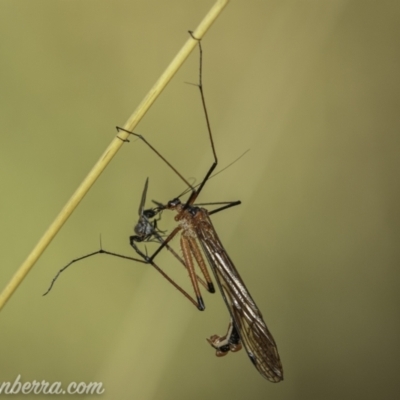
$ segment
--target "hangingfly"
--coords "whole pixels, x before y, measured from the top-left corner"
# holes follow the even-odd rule
[[[198,39],[200,55],[199,88],[209,135],[214,161],[200,184],[195,188],[142,136],[133,132],[127,132],[141,139],[183,180],[188,189],[180,195],[165,204],[154,202],[156,207],[145,209],[145,205],[148,188],[147,178],[143,191],[139,208],[139,220],[134,229],[135,235],[130,236],[130,244],[141,258],[134,258],[102,249],[73,260],[59,271],[52,281],[46,294],[50,291],[59,275],[72,264],[83,259],[102,253],[151,265],[200,310],[204,310],[205,306],[199,287],[199,283],[211,293],[215,292],[214,286],[210,277],[205,258],[212,271],[216,282],[230,314],[230,322],[225,336],[212,335],[207,341],[216,351],[216,356],[223,356],[229,353],[238,351],[244,347],[250,359],[262,376],[272,382],[283,381],[283,370],[276,344],[263,319],[262,315],[250,294],[218,236],[209,216],[215,213],[240,204],[240,201],[230,202],[208,203],[221,206],[210,211],[195,203],[200,193],[211,176],[218,163],[203,92],[202,75],[202,47]],[[156,257],[164,247],[171,252],[175,257],[188,271],[195,295],[194,298],[171,279],[154,261]],[[174,211],[177,225],[166,237],[157,225],[163,211]],[[150,256],[143,252],[137,244],[150,241],[160,243],[156,251]],[[180,245],[182,257],[178,255],[169,243],[180,232]],[[195,274],[195,263],[199,267],[204,279]],[[179,199],[190,190],[190,195],[185,203]]]

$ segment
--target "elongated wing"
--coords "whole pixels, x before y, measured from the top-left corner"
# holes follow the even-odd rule
[[[267,379],[272,382],[280,382],[283,378],[283,371],[276,344],[263,319],[262,315],[247,289],[235,267],[221,243],[206,210],[201,208],[197,215],[196,222],[196,233],[215,276],[218,285],[232,318],[234,326],[241,339],[249,357],[259,372]]]
[[[141,201],[139,207],[138,214],[141,218],[142,217],[146,200],[146,198],[148,187],[148,181],[149,179],[147,177],[145,184],[142,194]]]

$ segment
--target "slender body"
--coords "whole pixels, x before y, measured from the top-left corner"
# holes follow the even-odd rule
[[[215,335],[206,340],[216,349],[216,356],[224,356],[230,351],[235,352],[241,349],[243,345],[250,359],[262,376],[272,382],[280,382],[283,378],[283,371],[276,344],[263,319],[262,315],[221,242],[212,223],[207,209],[187,204],[182,204],[178,197],[164,206],[158,203],[158,207],[144,211],[142,215],[150,215],[154,217],[162,210],[172,210],[177,212],[175,219],[178,225],[163,243],[164,247],[181,230],[180,244],[185,264],[188,270],[197,299],[199,309],[203,310],[205,308],[195,276],[194,260],[198,264],[207,282],[210,280],[202,252],[206,257],[231,317],[231,321],[226,335],[222,337]],[[148,238],[152,236],[151,229],[153,225],[147,217],[144,222],[142,218],[135,227],[135,232],[139,234],[133,238],[137,239],[141,237],[141,232],[146,233]],[[152,261],[159,251],[155,251],[152,257],[148,257],[148,262]],[[153,229],[155,238],[160,235]],[[131,243],[135,249],[135,240],[131,240]],[[147,191],[147,180],[144,191]]]

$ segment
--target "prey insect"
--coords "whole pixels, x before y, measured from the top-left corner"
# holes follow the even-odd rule
[[[238,351],[244,347],[251,361],[263,377],[272,382],[280,382],[283,378],[283,370],[276,344],[263,319],[262,315],[250,294],[218,236],[210,218],[212,214],[240,204],[241,201],[213,203],[207,203],[219,206],[212,210],[208,210],[195,202],[218,164],[217,157],[204,96],[202,80],[202,48],[198,39],[200,58],[199,81],[197,85],[199,89],[214,161],[199,185],[193,187],[170,162],[165,159],[143,136],[133,132],[125,131],[139,138],[149,147],[175,172],[188,188],[182,193],[165,204],[153,201],[154,207],[145,209],[146,198],[148,189],[148,179],[146,180],[139,207],[139,220],[134,229],[135,235],[130,236],[130,244],[140,259],[111,252],[102,249],[73,260],[59,271],[53,280],[46,294],[50,291],[59,275],[72,264],[83,259],[102,253],[151,265],[200,310],[206,309],[198,284],[203,285],[207,291],[214,293],[215,289],[208,270],[206,260],[213,274],[216,283],[230,314],[230,320],[227,333],[223,336],[213,335],[207,341],[216,351],[216,356],[223,356],[229,353]],[[173,281],[155,262],[156,257],[165,248],[171,252],[180,263],[187,269],[195,296],[191,295]],[[177,226],[167,235],[157,226],[164,211],[176,212],[175,219]],[[155,242],[160,244],[151,256],[143,252],[139,245],[144,242]],[[181,258],[169,243],[180,233]],[[195,263],[199,268],[203,278],[199,277],[195,271]],[[180,200],[186,193],[190,193],[186,201]]]

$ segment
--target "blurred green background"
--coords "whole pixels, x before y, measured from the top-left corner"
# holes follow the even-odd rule
[[[216,229],[251,292],[277,342],[285,371],[285,381],[276,385],[268,383],[257,372],[243,351],[218,360],[204,338],[225,332],[229,317],[219,294],[204,296],[207,309],[201,314],[150,267],[101,256],[75,265],[63,274],[48,297],[42,297],[55,273],[72,259],[98,249],[100,232],[104,248],[133,256],[129,243],[145,178],[150,177],[149,198],[166,202],[184,189],[180,181],[142,142],[132,141],[120,151],[0,314],[0,381],[13,381],[21,373],[22,381],[103,382],[106,391],[102,399],[294,399],[298,400],[395,399],[399,392],[399,248],[399,187],[400,7],[395,1],[342,0],[320,1],[232,1],[203,40],[205,93],[221,169],[249,149],[242,159],[209,182],[200,199],[205,202],[242,199],[243,205],[213,216]],[[0,98],[1,260],[0,279],[3,288],[114,136],[114,126],[123,124],[144,96],[213,3],[209,1],[114,0],[110,1],[26,1],[4,0],[0,3]],[[212,161],[198,90],[184,82],[197,82],[198,55],[195,51],[135,131],[140,132],[187,177],[200,180]],[[185,271],[166,253],[158,263],[190,291]],[[46,397],[17,395],[16,399]],[[172,228],[167,217],[161,227]]]

